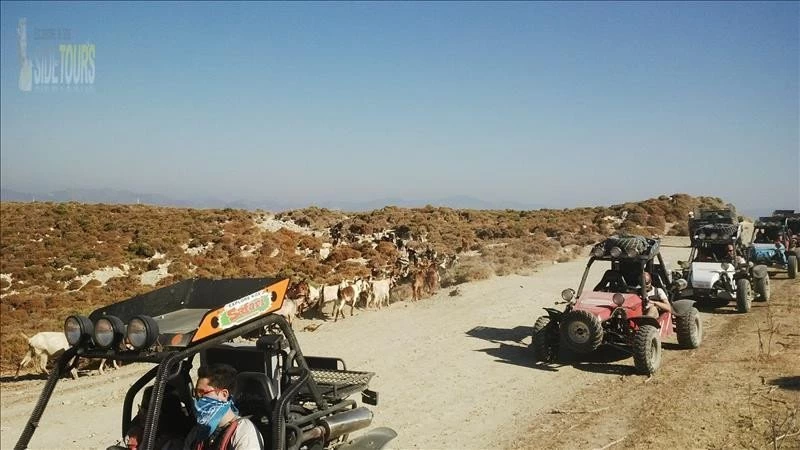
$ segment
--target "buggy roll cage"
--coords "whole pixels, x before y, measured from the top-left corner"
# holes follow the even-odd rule
[[[27,448],[59,380],[81,358],[97,359],[104,358],[122,361],[154,363],[158,364],[142,376],[128,389],[123,406],[122,429],[124,433],[131,420],[131,409],[136,394],[154,378],[153,392],[147,411],[140,449],[153,450],[159,417],[167,385],[183,373],[187,376],[193,357],[201,352],[246,334],[260,331],[269,326],[279,326],[291,351],[287,360],[288,384],[275,400],[270,419],[273,450],[286,448],[286,415],[289,402],[305,388],[302,395],[318,405],[320,410],[302,418],[306,422],[355,406],[355,401],[345,399],[352,391],[323,395],[319,384],[311,375],[311,369],[300,348],[293,330],[284,317],[272,313],[281,307],[289,280],[261,278],[220,280],[190,279],[95,310],[89,317],[95,320],[113,315],[126,322],[146,311],[157,313],[155,320],[166,327],[151,346],[140,351],[115,348],[103,350],[94,347],[92,342],[83,341],[67,349],[59,359],[51,372],[27,423],[14,448],[20,450]]]
[[[580,298],[585,286],[592,264],[596,261],[608,261],[612,263],[612,270],[619,270],[621,263],[625,263],[631,266],[638,265],[640,293],[639,294],[641,298],[646,300],[647,296],[645,291],[644,272],[646,271],[651,273],[653,285],[662,288],[666,291],[669,291],[668,286],[670,279],[662,256],[660,253],[660,240],[656,239],[646,239],[648,245],[646,249],[639,254],[632,256],[623,253],[618,256],[612,256],[607,253],[601,256],[591,255],[586,265],[578,290],[576,294],[576,298]],[[612,245],[614,241],[607,239],[595,245],[594,248],[603,247],[607,248]],[[673,297],[668,293],[671,302]],[[659,262],[656,265],[654,261]]]
[[[789,222],[793,223],[797,220],[800,221],[800,213],[797,218],[786,216],[770,216],[760,217],[754,224],[754,232],[751,239],[751,243],[754,243],[757,236],[755,230],[759,229],[773,231],[778,229],[778,233],[783,233],[785,238],[789,238],[788,232],[790,231]]]

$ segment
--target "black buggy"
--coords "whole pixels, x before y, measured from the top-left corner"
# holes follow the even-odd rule
[[[260,432],[267,449],[380,449],[397,434],[389,428],[376,428],[352,440],[347,439],[350,433],[369,427],[373,418],[372,412],[348,397],[361,393],[363,403],[377,405],[378,393],[367,389],[373,373],[347,370],[344,361],[338,358],[304,356],[289,323],[274,311],[281,309],[289,279],[190,279],[95,310],[88,316],[69,316],[65,322],[65,334],[71,346],[57,362],[14,449],[27,448],[60,377],[82,358],[95,359],[103,358],[122,361],[154,364],[153,368],[130,386],[124,399],[121,429],[123,437],[131,424],[134,400],[139,392],[152,382],[152,395],[144,419],[141,449],[150,450],[154,448],[164,398],[179,398],[190,420],[194,420],[192,404],[193,384],[190,373],[195,356],[199,355],[201,364],[228,363],[238,370],[237,385],[233,397],[241,415],[249,416]],[[247,334],[256,334],[257,341],[231,342]]]

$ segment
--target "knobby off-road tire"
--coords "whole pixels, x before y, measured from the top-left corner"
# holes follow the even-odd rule
[[[661,342],[658,328],[651,325],[642,325],[637,331],[634,337],[633,348],[633,354],[634,364],[637,371],[644,375],[652,375],[657,371],[661,363]]]
[[[642,252],[647,248],[648,244],[647,240],[640,236],[621,236],[614,240],[614,245],[619,246],[622,251],[625,252],[632,249],[638,254]]]
[[[676,317],[676,332],[679,345],[685,348],[698,348],[702,342],[703,335],[702,322],[699,315],[699,311],[695,308],[692,308],[689,313],[683,316]]]
[[[769,301],[770,295],[770,284],[769,275],[755,280],[755,290],[759,300],[765,302]]]
[[[741,313],[745,313],[750,311],[751,307],[751,295],[750,288],[751,290],[749,279],[741,278],[736,281],[737,290],[736,294],[737,306],[737,311]]]
[[[592,352],[602,343],[603,337],[603,330],[602,325],[598,317],[587,311],[581,310],[574,310],[565,314],[560,327],[560,341],[562,345],[578,354],[583,354]]]
[[[795,279],[797,275],[798,265],[798,256],[793,254],[787,256],[788,260],[788,275],[790,279]]]
[[[534,361],[549,362],[554,360],[556,355],[556,349],[550,341],[551,325],[551,321],[549,316],[542,316],[537,319],[533,328],[532,337],[532,341],[530,347],[533,353]]]

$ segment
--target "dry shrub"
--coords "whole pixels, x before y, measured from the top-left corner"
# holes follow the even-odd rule
[[[102,286],[102,284],[99,280],[93,279],[92,279],[83,286],[82,290],[96,289]]]
[[[461,263],[453,269],[451,273],[448,273],[442,281],[442,286],[449,286],[474,281],[488,279],[492,274],[491,268],[484,262],[476,258],[469,258]]]
[[[158,259],[153,259],[148,262],[147,265],[147,270],[149,271],[156,270],[159,268],[160,264],[164,264],[165,260],[164,258],[156,258]]]
[[[349,259],[360,258],[362,254],[353,248],[344,246],[339,246],[332,250],[328,257],[324,260],[328,264],[338,264]]]
[[[178,277],[182,279],[188,278],[190,275],[188,266],[184,262],[178,261],[173,261],[168,267],[168,272],[174,276]]]

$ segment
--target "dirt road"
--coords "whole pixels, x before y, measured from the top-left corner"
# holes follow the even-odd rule
[[[531,433],[531,426],[553,419],[547,412],[563,407],[570,399],[592,394],[600,385],[621,380],[632,386],[641,387],[645,378],[633,375],[632,359],[617,361],[602,369],[599,364],[556,367],[537,366],[531,361],[527,346],[530,341],[530,327],[545,306],[551,306],[563,288],[577,287],[586,259],[544,267],[529,276],[508,276],[462,285],[458,296],[449,296],[447,290],[418,303],[398,302],[381,311],[356,311],[356,316],[337,323],[327,322],[315,331],[297,333],[304,352],[309,355],[330,355],[342,357],[350,368],[377,372],[370,387],[380,392],[380,405],[375,408],[375,426],[392,426],[400,435],[392,444],[392,448],[452,449],[514,447],[539,447],[541,437]],[[134,365],[104,375],[61,381],[30,448],[103,448],[119,439],[121,401],[128,386],[148,368]],[[13,447],[43,385],[43,379],[16,382],[4,381],[0,387],[2,413],[0,448]],[[703,320],[709,333],[706,344],[712,349],[724,340],[730,323],[749,323],[745,316],[703,313]],[[676,367],[703,368],[713,373],[713,367],[699,361],[699,351],[667,350],[665,369],[655,379],[676,377]],[[688,256],[688,248],[664,247],[665,258],[673,263]],[[604,267],[594,270],[589,283],[598,281]],[[588,446],[611,442],[607,439],[583,443]],[[686,244],[678,238],[665,243]],[[645,386],[664,386],[658,380]],[[299,329],[309,322],[301,322],[294,327]],[[576,432],[564,433],[565,439]]]

